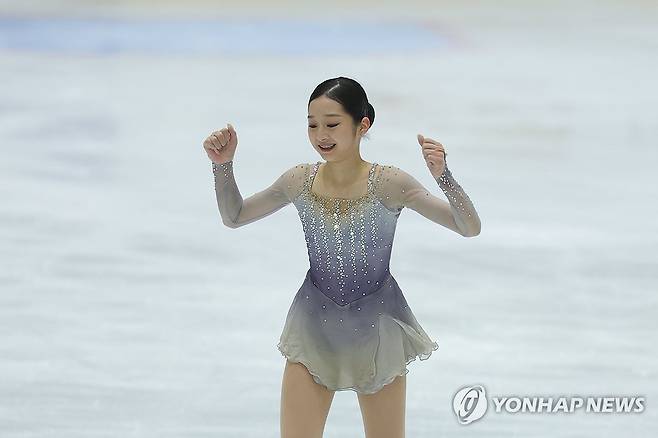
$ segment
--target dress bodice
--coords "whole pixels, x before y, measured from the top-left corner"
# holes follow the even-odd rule
[[[367,178],[367,193],[357,198],[329,197],[315,193],[312,188],[320,162],[313,164],[301,192],[293,202],[298,212],[302,224],[308,251],[311,280],[322,292],[339,305],[346,305],[376,290],[389,271],[389,264],[397,221],[401,210],[390,210],[378,199],[375,189],[378,182],[377,163],[372,164]]]

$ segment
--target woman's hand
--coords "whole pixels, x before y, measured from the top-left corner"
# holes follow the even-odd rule
[[[443,145],[437,141],[418,134],[417,137],[418,141],[422,148],[422,152],[428,167],[432,175],[436,178],[442,175],[446,164],[446,158],[447,154]]]
[[[223,128],[218,131],[214,131],[203,141],[203,146],[210,160],[215,163],[220,164],[233,160],[238,142],[237,134],[231,124],[227,123],[227,128]]]

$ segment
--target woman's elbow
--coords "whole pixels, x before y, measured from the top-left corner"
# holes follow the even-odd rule
[[[234,221],[229,218],[222,217],[222,222],[226,227],[234,229],[240,227],[242,224],[236,221]]]
[[[479,235],[480,233],[480,231],[478,230],[474,231],[468,232],[461,234],[465,237],[475,237]]]
[[[474,237],[479,235],[481,230],[481,225],[479,221],[475,223],[456,223],[456,229],[458,233],[465,237]]]
[[[474,237],[479,235],[481,230],[481,227],[479,223],[477,226],[467,230],[461,234],[465,237]]]

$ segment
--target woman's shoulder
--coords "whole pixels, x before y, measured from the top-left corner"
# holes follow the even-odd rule
[[[401,199],[408,195],[409,191],[419,186],[418,181],[409,173],[402,168],[394,164],[378,164],[378,170],[375,175],[375,191],[380,198],[393,199]]]
[[[298,197],[305,187],[310,174],[311,169],[314,163],[303,162],[299,162],[288,166],[280,176],[275,184],[281,188],[286,194],[289,200],[292,201]]]
[[[382,170],[382,172],[391,173],[406,173],[402,168],[392,163],[387,163],[375,162],[377,168]]]
[[[380,187],[384,188],[398,185],[408,179],[411,175],[397,165],[388,163],[382,163],[376,162],[375,179]]]
[[[296,175],[303,173],[307,173],[312,167],[314,163],[303,162],[299,162],[299,163],[291,165],[287,168],[283,172],[282,176],[287,176],[292,177]]]

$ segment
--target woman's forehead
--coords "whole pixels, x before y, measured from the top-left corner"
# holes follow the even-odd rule
[[[323,96],[319,98],[313,100],[309,106],[309,113],[315,115],[316,113],[320,113],[325,116],[328,113],[342,115],[344,112],[340,103],[332,99]]]

